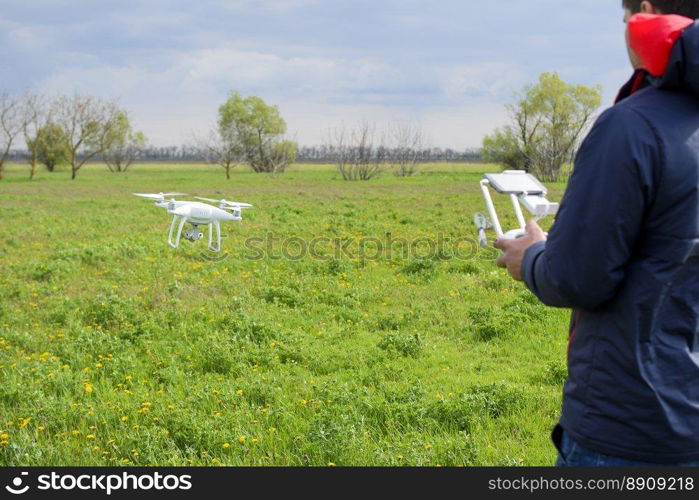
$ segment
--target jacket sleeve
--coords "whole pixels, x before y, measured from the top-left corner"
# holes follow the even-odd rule
[[[579,149],[572,174],[555,221],[550,231],[547,242],[533,245],[525,253],[522,266],[522,276],[529,289],[544,303],[550,306],[587,310],[596,309],[612,298],[625,275],[625,270],[641,232],[645,212],[652,200],[652,173],[662,161],[658,140],[653,130],[642,116],[628,106],[616,105],[601,115]]]

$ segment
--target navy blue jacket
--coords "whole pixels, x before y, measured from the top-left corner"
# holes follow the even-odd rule
[[[673,48],[669,66],[662,77],[649,78],[647,86],[602,113],[578,151],[574,169],[547,242],[531,246],[525,254],[522,271],[526,285],[546,305],[573,309],[568,358],[569,374],[565,387],[560,425],[584,447],[603,453],[643,461],[670,463],[699,460],[699,23],[687,28]]]

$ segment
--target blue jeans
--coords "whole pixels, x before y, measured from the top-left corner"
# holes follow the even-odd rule
[[[587,449],[571,438],[569,434],[558,425],[552,434],[552,438],[558,450],[558,457],[556,463],[556,467],[643,467],[672,466],[682,466],[695,467],[699,466],[699,461],[669,464],[664,464],[640,461],[607,455]]]

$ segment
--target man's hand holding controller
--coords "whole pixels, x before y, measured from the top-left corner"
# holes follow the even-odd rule
[[[527,234],[519,238],[514,239],[500,238],[494,242],[494,246],[504,252],[497,260],[498,267],[506,268],[514,280],[522,281],[521,271],[521,267],[524,254],[529,247],[538,242],[546,241],[546,235],[537,222],[532,220],[526,224],[525,229]]]

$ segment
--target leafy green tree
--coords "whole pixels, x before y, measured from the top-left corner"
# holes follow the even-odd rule
[[[504,127],[494,131],[492,135],[484,137],[482,150],[483,158],[486,162],[500,163],[509,169],[515,169],[530,170],[530,156],[524,153],[524,147],[521,147],[512,127]]]
[[[571,85],[561,80],[557,73],[542,73],[537,84],[525,86],[519,95],[516,103],[506,106],[512,123],[498,130],[483,139],[483,157],[488,161],[502,163],[509,168],[528,170],[546,181],[555,181],[560,178],[564,165],[571,160],[585,131],[590,124],[595,113],[601,102],[601,86],[589,87],[582,85]]]
[[[296,146],[290,141],[282,140],[287,128],[286,123],[279,113],[278,107],[269,105],[262,99],[256,96],[242,97],[238,92],[233,92],[227,101],[219,107],[218,130],[221,141],[229,146],[231,155],[240,157],[256,172],[268,172],[275,173],[282,172],[295,160]]]
[[[105,142],[102,156],[107,166],[111,172],[126,172],[133,162],[139,158],[148,143],[146,136],[141,131],[133,131],[128,115],[125,111],[119,110],[116,114],[107,134],[102,138]]]
[[[53,172],[56,166],[69,160],[70,148],[68,137],[65,131],[60,125],[50,123],[38,129],[34,138],[27,139],[27,146],[31,156],[39,163],[44,165],[49,172]]]
[[[24,138],[29,154],[29,177],[31,181],[34,177],[39,163],[36,148],[31,146],[35,142],[40,131],[48,122],[50,118],[50,108],[49,104],[43,96],[33,93],[26,93],[21,97],[21,102],[23,118],[22,123],[22,129]]]

